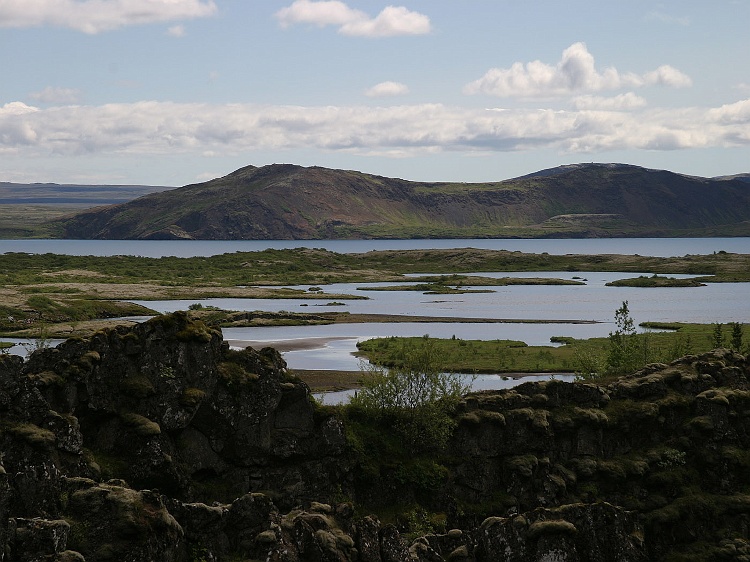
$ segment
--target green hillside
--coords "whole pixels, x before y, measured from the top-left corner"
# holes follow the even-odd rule
[[[423,183],[340,170],[277,164],[261,167],[248,166],[219,179],[147,195],[121,205],[89,210],[54,223],[54,231],[59,237],[90,239],[287,239],[404,238],[678,236],[750,236],[750,185],[742,180],[697,178],[668,172],[618,164],[590,164],[566,166],[496,183]]]

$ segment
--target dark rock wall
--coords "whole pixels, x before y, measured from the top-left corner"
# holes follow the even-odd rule
[[[107,330],[87,340],[69,340],[55,349],[36,351],[27,361],[0,354],[0,522],[0,560],[123,561],[275,560],[398,561],[477,560],[540,561],[741,560],[750,553],[750,365],[746,357],[724,350],[663,365],[653,365],[605,386],[555,381],[523,384],[511,390],[472,394],[462,402],[451,444],[439,459],[447,468],[441,484],[422,499],[427,507],[447,514],[445,532],[416,537],[361,511],[361,500],[373,504],[418,498],[410,482],[361,481],[356,456],[348,446],[343,421],[332,412],[314,407],[305,384],[288,376],[284,362],[274,349],[231,351],[218,333],[178,312],[129,329]]]

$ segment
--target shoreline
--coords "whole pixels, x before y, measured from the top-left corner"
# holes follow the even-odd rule
[[[330,342],[343,340],[356,339],[356,338],[345,336],[326,336],[324,337],[311,337],[283,340],[250,340],[228,339],[224,340],[231,346],[241,348],[251,347],[255,349],[261,349],[267,347],[272,347],[280,352],[299,351],[325,348]]]

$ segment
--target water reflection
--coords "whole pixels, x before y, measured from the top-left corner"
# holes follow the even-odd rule
[[[519,378],[511,378],[501,375],[480,375],[475,378],[472,384],[472,391],[491,390],[496,390],[510,388],[526,382],[532,382],[549,380],[553,378],[567,382],[573,381],[575,377],[572,375],[555,375],[541,374],[539,375],[530,375]],[[337,405],[347,403],[356,390],[346,390],[342,391],[315,393],[314,396],[319,402],[326,405]]]

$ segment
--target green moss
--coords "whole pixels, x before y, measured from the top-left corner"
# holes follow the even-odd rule
[[[477,410],[476,413],[481,421],[488,422],[502,427],[506,425],[506,421],[505,416],[501,413],[493,411],[487,410]]]
[[[90,546],[90,529],[88,524],[71,517],[66,517],[65,519],[69,525],[68,540],[65,546],[70,550],[74,550],[80,552],[85,552],[89,550]]]
[[[727,393],[722,389],[711,389],[703,392],[699,394],[696,398],[702,400],[706,400],[714,404],[717,404],[725,406],[729,406],[729,399]]]
[[[209,343],[216,333],[202,322],[200,321],[193,321],[188,323],[185,328],[177,332],[176,336],[179,341],[187,342],[192,341],[203,343]]]
[[[516,456],[506,459],[505,466],[509,471],[517,473],[526,478],[531,478],[535,469],[536,469],[539,464],[539,460],[534,454],[527,454],[525,455]]]
[[[691,428],[701,432],[710,432],[714,430],[714,425],[713,421],[709,415],[695,417],[689,420],[688,424]]]
[[[481,419],[479,413],[481,411],[470,411],[472,412],[467,412],[460,415],[456,418],[457,424],[466,424],[474,426],[478,426],[481,422]]]
[[[627,466],[620,460],[611,459],[609,460],[602,460],[598,462],[598,470],[604,477],[612,480],[621,482],[625,480],[627,476]]]
[[[659,413],[659,409],[657,405],[651,402],[645,401],[623,400],[613,400],[604,408],[604,412],[609,420],[614,424],[626,429],[633,425],[636,422],[654,422],[658,417]]]
[[[51,447],[55,444],[56,440],[55,434],[51,431],[40,427],[32,423],[19,423],[7,422],[3,424],[2,429],[27,443],[29,445],[36,448],[47,448]]]
[[[180,402],[182,405],[187,407],[192,408],[196,406],[203,400],[205,396],[205,392],[197,388],[186,388],[181,397]]]
[[[123,342],[134,343],[138,343],[140,340],[138,334],[133,331],[129,331],[120,337]]]
[[[160,427],[157,423],[152,421],[145,417],[133,412],[121,413],[120,418],[126,426],[132,429],[138,436],[149,437],[159,435],[161,431]]]
[[[608,425],[609,419],[604,411],[600,409],[590,408],[586,409],[577,407],[574,407],[571,412],[572,419],[577,423],[598,427]]]
[[[219,363],[217,370],[220,377],[226,383],[230,385],[235,384],[249,384],[259,380],[260,376],[255,373],[248,373],[242,366],[237,363],[229,361]]]
[[[399,484],[413,486],[419,491],[426,492],[438,491],[445,483],[449,474],[448,468],[438,463],[431,459],[421,458],[415,458],[400,465],[395,472],[394,478]]]
[[[31,379],[39,383],[44,386],[50,386],[65,387],[65,379],[52,371],[45,371],[43,372],[30,375]]]
[[[565,520],[548,520],[546,521],[538,521],[531,524],[528,531],[529,538],[533,540],[545,535],[557,534],[570,535],[576,534],[578,531],[574,524]]]
[[[142,399],[155,394],[156,390],[148,377],[141,375],[136,375],[127,378],[120,382],[120,389],[125,393],[138,399]]]
[[[96,351],[92,350],[87,352],[80,357],[78,361],[83,365],[89,368],[96,364],[98,364],[101,360],[101,355]]]

